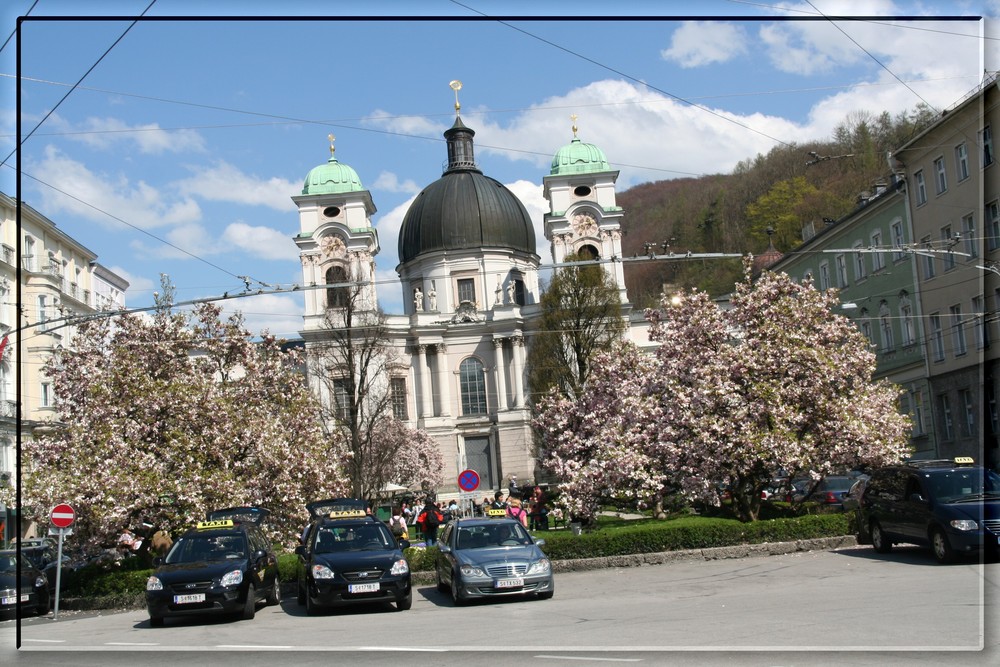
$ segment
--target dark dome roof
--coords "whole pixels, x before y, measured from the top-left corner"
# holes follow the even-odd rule
[[[484,175],[475,165],[472,152],[472,131],[457,118],[455,125],[445,133],[449,150],[449,164],[443,176],[425,188],[412,203],[403,220],[399,234],[399,261],[405,263],[424,253],[445,250],[465,250],[485,248],[502,248],[536,254],[534,228],[528,212],[518,198],[500,182]]]

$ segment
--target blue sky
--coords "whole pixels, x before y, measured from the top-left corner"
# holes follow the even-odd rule
[[[380,300],[387,313],[401,313],[402,294],[396,275],[398,229],[409,203],[420,189],[439,178],[446,155],[442,134],[454,121],[453,79],[459,81],[462,120],[476,131],[476,157],[484,173],[504,182],[521,198],[537,222],[539,253],[548,262],[548,246],[541,237],[541,183],[554,153],[572,139],[570,114],[577,114],[580,139],[600,146],[620,174],[618,190],[647,181],[730,172],[736,164],[779,145],[830,139],[834,128],[851,114],[909,111],[922,101],[941,111],[955,103],[1000,63],[1000,0],[933,2],[735,2],[448,1],[344,3],[292,0],[280,3],[281,16],[298,20],[234,20],[275,16],[274,2],[157,0],[145,16],[169,20],[141,20],[102,58],[129,25],[123,20],[84,20],[99,16],[136,16],[151,1],[8,0],[2,8],[7,36],[13,33],[17,16],[70,18],[58,21],[27,20],[0,54],[0,83],[6,100],[0,133],[4,158],[16,148],[17,49],[20,45],[22,136],[36,130],[21,146],[21,196],[131,282],[126,302],[135,308],[150,304],[161,273],[171,276],[181,301],[240,291],[248,275],[256,291],[264,285],[289,289],[302,280],[293,240],[299,221],[293,201],[308,171],[329,158],[328,134],[335,134],[336,159],[353,167],[374,198],[381,250],[376,258]],[[281,292],[225,302],[242,311],[253,329],[294,338],[301,325],[302,294]],[[0,190],[14,197],[18,181],[14,155],[0,172]],[[905,20],[925,16],[989,17],[984,20]],[[833,15],[867,20],[808,20]]]

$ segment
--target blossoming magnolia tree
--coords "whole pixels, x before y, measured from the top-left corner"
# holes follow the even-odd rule
[[[23,491],[26,510],[43,523],[51,506],[66,501],[78,512],[73,539],[92,553],[113,544],[124,525],[134,528],[144,522],[176,532],[191,526],[210,510],[243,505],[264,506],[273,513],[269,526],[273,538],[289,544],[308,515],[304,506],[307,501],[340,495],[345,491],[346,443],[324,436],[316,403],[297,368],[300,359],[269,335],[254,343],[238,315],[222,322],[218,306],[202,304],[188,317],[161,306],[151,319],[128,314],[81,323],[71,347],[56,354],[45,370],[54,383],[58,418],[51,434],[24,445],[26,468]]]
[[[673,488],[690,499],[717,502],[716,485],[726,482],[733,493],[733,508],[742,520],[757,519],[762,493],[777,472],[821,474],[897,461],[908,453],[909,418],[897,411],[898,388],[885,380],[872,381],[876,361],[867,340],[848,319],[833,312],[838,303],[835,292],[821,292],[781,274],[766,273],[752,282],[747,262],[744,281],[737,285],[728,310],[719,309],[706,293],[691,291],[674,303],[665,299],[659,309],[647,311],[651,340],[659,342],[654,354],[645,357],[631,345],[601,358],[581,400],[572,402],[551,395],[543,401],[535,424],[542,434],[547,454],[544,464],[560,479],[563,500],[578,516],[592,517],[601,496],[632,497],[645,506],[655,505]]]

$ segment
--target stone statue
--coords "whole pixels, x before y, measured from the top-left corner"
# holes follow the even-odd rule
[[[506,292],[507,290],[508,303],[513,306],[515,302],[515,286],[513,280],[509,280],[507,284]]]
[[[432,280],[431,289],[428,294],[429,302],[429,311],[437,311],[437,302],[435,286],[435,282]]]
[[[416,312],[421,312],[423,309],[423,293],[418,286],[414,291],[414,306]]]

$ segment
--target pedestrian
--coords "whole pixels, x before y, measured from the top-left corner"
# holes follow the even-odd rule
[[[548,530],[548,516],[547,499],[545,493],[541,486],[536,486],[533,493],[530,518],[534,530]]]
[[[408,531],[406,519],[402,507],[395,509],[394,514],[390,517],[389,524],[389,528],[397,540],[408,539]]]
[[[510,498],[520,498],[520,487],[519,487],[516,474],[511,474],[510,478],[508,494]]]
[[[528,524],[526,511],[523,509],[521,501],[517,498],[511,498],[509,501],[509,506],[507,510],[508,516],[517,520],[525,527],[527,528]]]
[[[429,547],[436,545],[438,528],[443,521],[443,515],[437,507],[432,501],[429,496],[425,502],[423,509],[417,517],[417,523],[420,528],[425,540],[425,546]]]
[[[495,492],[493,501],[489,504],[489,509],[498,510],[502,510],[506,511],[507,507],[507,503],[503,499],[503,492],[499,490]]]
[[[151,539],[151,546],[150,551],[156,556],[165,556],[171,547],[173,542],[168,532],[164,530],[158,530],[153,535]]]

